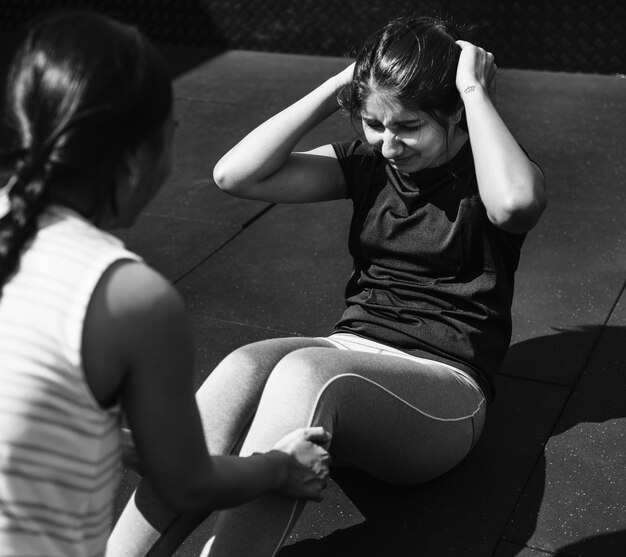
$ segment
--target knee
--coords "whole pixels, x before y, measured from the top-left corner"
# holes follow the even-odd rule
[[[265,386],[265,392],[274,399],[278,398],[295,402],[301,403],[315,399],[323,388],[326,381],[326,365],[323,359],[317,357],[318,350],[314,348],[304,348],[292,352],[282,358],[274,367]]]
[[[288,409],[291,414],[295,412],[302,417],[301,425],[321,425],[331,432],[335,413],[333,409],[335,403],[331,404],[327,399],[325,386],[329,379],[328,366],[324,360],[318,359],[315,355],[315,349],[305,348],[292,352],[281,359],[271,372],[264,389],[262,402],[276,411],[283,408]]]
[[[196,394],[197,399],[201,400],[205,392],[211,392],[216,389],[229,389],[235,386],[243,384],[247,384],[251,381],[255,382],[257,376],[262,374],[263,358],[258,355],[258,349],[253,345],[247,345],[237,349],[226,356],[209,375],[203,382]]]
[[[259,361],[254,354],[254,350],[247,345],[237,349],[226,356],[221,361],[211,373],[210,377],[212,381],[229,381],[236,380],[237,377],[244,377],[254,373],[259,365]]]
[[[223,370],[227,372],[241,372],[252,371],[262,365],[262,359],[260,353],[259,347],[257,347],[257,343],[242,346],[225,356],[215,369],[214,371]]]

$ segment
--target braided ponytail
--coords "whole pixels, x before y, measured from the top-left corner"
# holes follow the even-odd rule
[[[37,221],[46,204],[45,187],[45,177],[39,175],[35,168],[27,163],[22,163],[5,188],[8,201],[8,212],[0,218],[0,294],[4,284],[16,269],[23,248],[34,235],[37,229]]]
[[[65,133],[65,128],[61,128],[45,141],[40,153],[32,154],[25,147],[2,157],[13,161],[14,171],[4,189],[8,206],[7,211],[0,219],[0,296],[5,283],[17,268],[22,251],[30,239],[36,234],[39,217],[47,205],[47,182],[51,172],[52,164],[49,160],[50,155],[54,148],[56,141]]]
[[[50,203],[67,204],[97,225],[108,215],[116,215],[117,172],[125,157],[143,142],[157,135],[172,110],[173,94],[170,76],[157,50],[136,28],[92,12],[80,11],[65,11],[48,16],[31,26],[11,63],[6,90],[3,149],[0,153],[0,165],[10,176],[7,185],[0,190],[0,202],[4,198],[7,208],[3,215],[0,209],[0,291],[18,267],[20,256],[37,231],[39,217]]]

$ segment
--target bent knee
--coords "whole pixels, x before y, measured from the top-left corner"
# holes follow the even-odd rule
[[[196,397],[202,397],[205,390],[211,391],[217,385],[219,389],[229,388],[236,384],[264,381],[264,377],[268,375],[271,371],[272,366],[266,363],[258,346],[254,344],[249,344],[237,349],[226,356],[222,360],[210,374],[207,380],[202,384],[197,393]]]
[[[333,374],[326,356],[329,350],[324,348],[309,347],[296,350],[288,354],[281,359],[274,368],[270,377],[270,381],[277,382],[283,385],[289,384],[314,385],[321,387]]]
[[[250,344],[241,347],[228,354],[218,365],[214,372],[224,371],[225,372],[236,372],[238,373],[253,370],[262,365],[262,359],[260,356],[258,348],[256,348],[254,344]]]
[[[325,386],[335,374],[328,362],[320,352],[328,349],[312,348],[303,348],[292,352],[282,358],[273,369],[265,385],[264,396],[270,397],[274,400],[289,401],[293,404],[299,404],[308,405],[313,404],[324,390]]]

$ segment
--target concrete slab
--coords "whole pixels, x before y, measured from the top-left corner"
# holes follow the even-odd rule
[[[585,209],[569,210],[556,208],[545,215],[545,220],[537,231],[532,232],[522,252],[522,259],[516,279],[516,291],[513,307],[514,327],[513,342],[543,338],[563,331],[574,330],[603,323],[620,293],[626,271],[626,228],[609,207],[600,208],[598,202]],[[567,358],[579,359],[580,354],[589,350],[593,335],[579,336],[580,343],[571,345],[569,350],[562,352],[545,352],[546,361],[538,365],[534,362],[524,367],[505,365],[504,372],[541,381],[548,381],[573,386],[581,370],[572,366]],[[614,196],[614,202],[621,203],[620,196]]]
[[[626,429],[626,384],[623,371],[626,354],[626,300],[623,295],[607,326],[603,329],[592,355],[545,449],[545,470],[535,470],[505,533],[506,539],[517,542],[523,537],[528,546],[575,555],[624,555],[626,535],[626,455],[624,433]]]
[[[228,51],[209,59],[175,80],[175,91],[178,105],[192,104],[202,112],[194,112],[195,120],[214,140],[221,142],[216,149],[205,149],[205,153],[216,158],[207,160],[211,169],[220,157],[249,131],[277,112],[284,108],[345,67],[350,62],[340,58],[271,54],[243,51]],[[323,123],[298,145],[298,149],[303,150],[336,140],[351,137],[354,133],[348,117],[338,112]],[[207,109],[215,114],[203,114]]]
[[[343,289],[352,267],[347,251],[348,214],[352,207],[347,200],[327,203],[298,205],[283,205],[274,207],[212,258],[204,263],[177,285],[193,313],[257,327],[269,327],[284,334],[315,335],[328,334],[343,310]]]
[[[175,117],[179,123],[175,138],[175,160],[171,177],[146,210],[146,214],[209,222],[219,225],[240,226],[267,207],[268,203],[245,201],[229,196],[216,187],[212,179],[213,166],[227,150],[227,145],[234,143],[238,138],[233,130],[215,123],[221,121],[219,107],[178,98],[175,101]]]
[[[246,344],[276,337],[282,332],[268,327],[257,327],[240,323],[225,321],[193,313],[192,318],[197,349],[196,354],[196,378],[198,387],[222,359],[236,349]]]
[[[338,57],[324,57],[287,54],[234,50],[223,52],[177,78],[176,87],[177,95],[186,98],[192,98],[212,102],[237,104],[248,107],[262,105],[275,112],[287,103],[293,102],[308,92],[311,88],[327,79],[347,66],[352,61]]]
[[[626,173],[626,161],[622,154],[622,131],[626,126],[626,80],[616,77],[503,70],[497,84],[496,99],[501,113],[520,141],[540,163],[546,175],[549,194],[549,206],[540,223],[529,235],[522,253],[513,308],[514,322],[513,343],[540,338],[544,339],[561,331],[603,323],[620,291],[626,271],[626,230],[621,213],[615,210],[626,202],[623,178]],[[569,345],[566,350],[544,352],[544,361],[521,366],[508,360],[503,373],[573,386],[581,370],[572,365],[572,360],[580,361],[580,357],[589,350],[594,340],[593,335],[579,335],[577,342]],[[564,349],[561,338],[553,341]]]
[[[142,256],[146,262],[174,283],[191,271],[240,231],[240,227],[221,225],[196,220],[175,218],[145,213],[131,229],[114,231],[115,235],[124,241],[128,249]]]

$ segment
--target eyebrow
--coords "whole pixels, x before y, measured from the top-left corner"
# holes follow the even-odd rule
[[[391,125],[403,125],[419,123],[423,122],[423,118],[415,118],[413,119],[409,119],[400,121],[392,122]],[[380,122],[377,118],[370,116],[366,114],[361,114],[362,119],[372,122]]]

